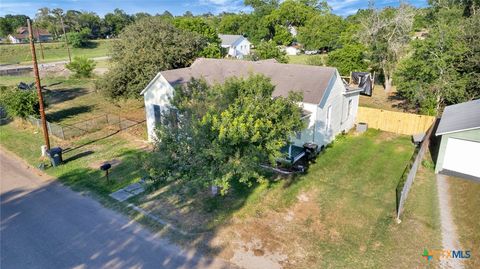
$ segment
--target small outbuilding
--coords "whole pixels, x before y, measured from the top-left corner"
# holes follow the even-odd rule
[[[441,136],[441,141],[436,164],[436,173],[451,175],[472,179],[480,181],[480,99],[445,107],[443,114],[436,132],[436,136]]]

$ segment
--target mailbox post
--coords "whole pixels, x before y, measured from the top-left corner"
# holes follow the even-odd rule
[[[111,168],[111,164],[107,163],[104,164],[100,166],[100,170],[105,171],[106,174],[105,175],[107,179],[108,182],[109,180],[109,169]]]

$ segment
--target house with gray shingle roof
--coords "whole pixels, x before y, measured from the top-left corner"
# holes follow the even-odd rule
[[[161,123],[161,112],[171,108],[170,100],[174,93],[176,87],[186,85],[192,78],[203,79],[210,85],[222,84],[228,79],[234,77],[247,77],[252,74],[261,74],[271,79],[271,83],[276,87],[271,97],[282,96],[286,97],[291,92],[301,92],[304,98],[299,104],[303,109],[303,118],[307,124],[306,128],[291,138],[292,145],[303,148],[304,143],[311,143],[317,145],[319,149],[331,142],[337,134],[351,129],[354,125],[358,106],[360,89],[354,89],[346,88],[336,68],[306,65],[288,64],[279,63],[275,60],[251,61],[220,59],[211,59],[199,58],[190,67],[159,72],[141,93],[144,97],[149,141],[155,140],[155,126]]]
[[[436,161],[436,172],[451,175],[480,180],[480,99],[449,106],[445,108],[435,134],[442,137]]]
[[[242,59],[245,55],[249,55],[250,54],[250,50],[251,44],[244,36],[240,35],[229,35],[219,34],[219,38],[221,39],[221,47],[227,50],[227,55],[231,57],[236,58]]]
[[[29,32],[27,27],[20,27],[16,30],[16,34],[11,34],[7,37],[10,42],[15,44],[18,43],[27,43],[29,39]],[[52,41],[52,35],[45,29],[38,29],[38,28],[33,31],[33,35],[34,39],[38,41],[45,42]]]

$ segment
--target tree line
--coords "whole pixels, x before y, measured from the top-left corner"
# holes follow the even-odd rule
[[[59,19],[63,18],[69,37],[74,46],[88,46],[88,38],[119,37],[112,51],[114,64],[118,58],[119,69],[126,70],[106,77],[109,85],[116,85],[108,95],[115,98],[138,96],[138,91],[144,87],[152,75],[162,70],[187,66],[197,57],[211,57],[218,58],[224,56],[218,34],[236,34],[245,36],[256,46],[251,60],[274,58],[281,62],[287,62],[285,55],[278,47],[299,43],[306,50],[326,52],[328,57],[309,57],[307,64],[335,66],[341,74],[348,75],[352,71],[376,71],[387,92],[396,87],[399,97],[405,100],[405,106],[425,114],[437,114],[443,106],[480,97],[479,61],[479,0],[431,0],[426,8],[416,8],[403,2],[397,7],[375,8],[372,1],[368,9],[359,9],[355,14],[345,17],[336,16],[325,1],[311,0],[245,0],[244,4],[252,8],[251,12],[194,15],[188,11],[181,16],[174,16],[167,11],[161,14],[151,15],[147,13],[126,14],[123,10],[116,9],[102,18],[93,12],[41,8],[35,18],[35,24],[50,31],[55,36],[60,37],[62,32]],[[27,17],[23,15],[6,15],[0,19],[0,32],[4,34],[22,25]],[[124,79],[123,73],[126,77],[135,76],[131,79]]]

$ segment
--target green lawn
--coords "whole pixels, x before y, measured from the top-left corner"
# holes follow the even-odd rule
[[[293,64],[307,64],[307,59],[311,57],[319,57],[319,56],[323,58],[323,60],[326,60],[327,55],[326,54],[316,55],[312,55],[301,54],[297,55],[293,55],[287,56],[288,58],[288,63]]]
[[[480,268],[480,205],[480,183],[458,178],[450,177],[448,181],[449,182],[451,199],[452,210],[454,217],[454,221],[456,225],[458,234],[460,238],[460,243],[463,250],[470,250],[472,255],[470,259],[464,261],[467,268]]]
[[[436,246],[440,244],[437,202],[433,170],[422,167],[407,202],[402,224],[397,224],[395,220],[395,188],[413,152],[413,147],[409,137],[370,130],[362,135],[350,135],[340,138],[320,156],[305,175],[257,185],[252,189],[236,186],[231,194],[225,197],[210,198],[206,193],[191,194],[178,186],[167,185],[157,192],[132,201],[184,229],[192,232],[207,231],[186,243],[199,242],[208,245],[207,249],[229,260],[235,249],[231,242],[258,240],[262,242],[262,252],[267,253],[281,252],[287,255],[292,265],[284,264],[286,268],[402,268],[413,268],[427,265],[421,256],[424,246]],[[221,248],[212,246],[216,241],[222,241]]]
[[[111,192],[116,190],[140,179],[141,178],[139,157],[145,152],[134,149],[126,139],[118,135],[108,137],[108,133],[99,132],[82,139],[66,142],[51,138],[51,143],[52,147],[61,146],[64,150],[63,158],[67,163],[56,168],[47,168],[46,173],[57,178],[68,185],[78,190],[86,190],[105,197]],[[40,158],[40,146],[44,144],[42,133],[29,126],[19,121],[15,121],[6,125],[0,126],[0,145],[14,153],[26,161],[33,166],[37,167],[41,163],[48,163]],[[104,177],[104,173],[99,170],[100,162],[113,160],[115,159],[121,161],[119,165],[113,168],[110,174],[111,181],[108,183]]]
[[[52,122],[63,124],[70,124],[89,119],[109,113],[134,120],[141,121],[145,120],[144,108],[142,99],[134,100],[119,101],[115,103],[105,98],[102,93],[95,90],[94,86],[95,78],[90,79],[86,78],[82,79],[78,79],[63,77],[43,77],[41,81],[42,85],[47,89],[44,93],[44,99],[47,106],[46,111],[47,119]],[[34,82],[33,76],[0,76],[0,85],[10,86],[17,85],[21,82],[30,83]],[[144,137],[145,133],[139,133],[140,137]]]
[[[0,45],[0,64],[27,64],[31,63],[31,53],[29,44],[13,44],[9,45]],[[65,60],[68,60],[67,48],[63,42],[55,42],[53,43],[42,43],[45,59],[42,59],[41,47],[37,44],[36,45],[37,58],[40,63]],[[90,58],[96,57],[107,56],[108,54],[111,40],[93,40],[90,48],[70,48],[72,58],[75,56],[82,56]]]

